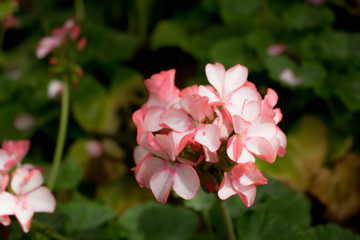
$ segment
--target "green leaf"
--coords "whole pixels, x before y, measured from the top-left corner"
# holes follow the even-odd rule
[[[238,232],[239,239],[246,240],[266,240],[270,239],[285,240],[291,239],[296,240],[301,239],[303,234],[303,230],[299,226],[292,224],[285,219],[267,212],[257,211],[259,212],[248,212],[239,218],[236,224],[236,228]],[[295,209],[298,211],[300,209]]]
[[[153,202],[148,202],[134,207],[130,209],[121,216],[119,220],[119,224],[123,228],[124,232],[123,234],[130,240],[139,240],[143,239],[150,240],[174,240],[187,239],[196,231],[198,224],[198,218],[196,214],[188,209],[180,207],[176,207],[169,205],[163,205]]]
[[[255,54],[249,50],[243,38],[237,37],[232,37],[234,38],[229,38],[221,40],[215,43],[212,48],[210,54],[212,61],[217,62],[221,62],[227,69],[237,64],[243,65],[249,68],[250,71],[258,71],[261,66],[255,57]]]
[[[301,192],[291,189],[280,181],[273,179],[269,179],[269,183],[267,185],[257,186],[257,198],[255,203],[251,210],[263,212],[268,212],[272,215],[278,216],[287,221],[288,223],[297,225],[303,227],[309,227],[311,223],[311,204],[307,197]]]
[[[62,163],[59,169],[59,171],[57,179],[55,184],[54,189],[58,190],[75,189],[79,184],[82,178],[83,173],[81,168],[78,162],[72,157],[68,155]]]
[[[316,40],[318,41],[320,45],[321,53],[325,59],[336,60],[342,59],[343,60],[347,58],[349,54],[348,38],[348,34],[344,32],[340,31],[336,31],[332,29],[326,29],[325,31],[320,34],[318,39]]]
[[[325,7],[321,7],[321,8],[313,6],[303,3],[294,3],[290,8],[283,12],[282,16],[283,22],[289,29],[300,30],[309,29],[324,26],[328,26],[336,19],[332,11]]]
[[[186,32],[183,25],[176,23],[177,22],[163,20],[159,22],[152,34],[150,44],[151,48],[156,49],[163,47],[177,47],[182,48],[183,45],[186,41],[187,35],[186,37]]]
[[[93,132],[97,132],[101,127],[105,119],[105,115],[107,103],[106,89],[97,81],[91,77],[84,77],[79,85],[79,87],[73,91],[73,95],[72,110],[74,116],[77,121],[86,131]]]
[[[250,25],[256,21],[259,17],[255,20],[256,17],[253,15],[259,15],[258,13],[260,10],[261,5],[260,0],[222,0],[224,1],[220,1],[220,11],[221,17],[226,23],[230,24],[245,25],[243,26]],[[252,17],[251,21],[248,20],[251,15]]]
[[[297,65],[291,60],[288,57],[284,56],[278,56],[274,57],[268,57],[264,59],[264,64],[271,78],[276,81],[280,81],[279,75],[286,69],[291,69],[292,71],[296,71],[294,70],[297,69]],[[286,86],[289,86],[287,83]]]
[[[338,76],[338,83],[335,90],[335,94],[340,98],[347,108],[351,111],[359,111],[360,109],[360,72],[358,71],[351,70],[350,72],[345,73]]]
[[[208,193],[204,192],[200,187],[199,193],[193,199],[189,200],[185,200],[185,206],[192,208],[197,211],[209,210],[214,206],[215,200],[215,195],[211,193]]]
[[[331,240],[340,240],[338,239],[345,240],[359,240],[360,236],[355,234],[348,230],[337,225],[333,224],[329,224],[325,225],[322,225],[310,228],[310,229],[305,232],[303,240],[324,240],[322,239]]]
[[[83,198],[79,199],[75,199],[67,203],[61,204],[60,202],[58,205],[59,210],[67,216],[67,220],[65,226],[65,230],[69,233],[79,232],[93,229],[98,227],[115,216],[115,212],[111,209],[100,203],[90,200]]]

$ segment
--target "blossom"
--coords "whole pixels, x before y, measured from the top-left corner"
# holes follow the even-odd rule
[[[247,207],[253,204],[256,194],[256,185],[266,184],[267,180],[255,166],[256,156],[269,163],[274,162],[277,156],[284,157],[287,143],[286,136],[277,125],[283,118],[280,108],[275,107],[278,100],[278,95],[273,89],[269,89],[263,99],[255,85],[247,80],[248,72],[247,68],[239,64],[227,70],[219,63],[205,65],[205,72],[211,85],[194,85],[181,90],[177,89],[174,83],[175,75],[175,70],[162,71],[145,80],[145,84],[149,92],[149,97],[145,104],[133,114],[132,118],[137,128],[137,141],[138,145],[134,150],[135,170],[135,177],[140,186],[151,189],[157,201],[165,203],[169,196],[172,187],[181,198],[190,199],[197,195],[200,185],[209,191],[216,193],[220,199],[225,199],[235,194],[239,196]]]
[[[141,148],[136,149],[138,154],[142,155],[142,158],[135,169],[135,176],[140,185],[151,189],[157,201],[164,203],[167,201],[171,188],[172,187],[179,196],[185,199],[191,199],[196,196],[199,190],[200,184],[198,176],[196,172],[190,164],[184,159],[178,158],[179,146],[176,137],[171,132],[169,135],[159,134],[155,136],[148,132],[144,135],[143,135]],[[150,156],[146,151],[155,155],[155,157]]]
[[[267,184],[268,181],[252,163],[248,161],[248,163],[239,164],[234,167],[230,172],[225,172],[218,194],[219,198],[223,200],[237,193],[247,207],[251,206],[254,202],[256,194],[256,185],[260,185]]]
[[[12,167],[21,162],[21,161],[28,151],[30,146],[30,142],[26,140],[14,141],[10,140],[12,141],[3,141],[2,146],[0,150],[0,173],[4,173],[7,174],[7,172],[11,170]]]
[[[269,56],[276,56],[280,55],[285,52],[288,48],[289,47],[285,44],[277,43],[279,44],[274,44],[269,46],[266,51]]]
[[[39,169],[34,168],[30,169],[23,167],[18,167],[12,175],[11,187],[15,195],[4,191],[0,193],[0,216],[9,215],[15,215],[21,226],[24,232],[28,232],[29,230],[32,218],[35,212],[47,212],[52,213],[55,209],[55,199],[47,187],[42,187],[43,179],[42,175]]]
[[[57,97],[61,95],[63,91],[63,82],[59,80],[55,79],[54,79],[49,82],[47,90],[47,95],[49,99],[52,99]]]

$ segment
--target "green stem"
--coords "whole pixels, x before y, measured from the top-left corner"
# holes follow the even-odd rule
[[[64,74],[63,85],[63,90],[61,100],[61,104],[60,123],[57,140],[53,163],[50,176],[49,185],[48,185],[50,190],[53,190],[54,184],[55,186],[56,179],[60,164],[64,147],[64,145],[66,137],[66,132],[68,123],[69,107],[69,101],[70,97],[69,90],[69,83],[68,78],[66,74]]]
[[[236,240],[236,239],[233,226],[232,220],[227,208],[224,201],[218,198],[217,199],[218,205],[219,205],[224,222],[226,230],[227,238],[230,240]]]
[[[209,211],[207,210],[203,210],[202,213],[203,217],[205,221],[206,226],[209,236],[211,240],[215,240],[216,239],[214,233],[212,229],[211,222],[209,214]]]
[[[85,19],[85,9],[83,0],[75,0],[75,12],[77,20],[80,21]]]

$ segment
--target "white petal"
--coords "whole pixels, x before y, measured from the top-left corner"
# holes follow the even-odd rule
[[[162,203],[166,203],[167,200],[170,193],[172,182],[173,181],[172,170],[171,168],[166,168],[159,171],[157,172],[151,177],[150,184],[151,189],[157,201]]]
[[[1,192],[0,195],[0,216],[5,215],[13,215],[17,200],[16,196],[13,195],[7,192]]]
[[[176,165],[174,174],[173,179],[173,188],[176,193],[181,197],[188,200],[194,198],[198,193],[200,185],[200,181],[198,176],[194,168],[189,165],[185,164],[180,164]]]
[[[54,197],[48,188],[41,186],[27,195],[27,204],[30,204],[33,208],[35,212],[46,212],[50,213],[54,212],[56,203],[56,201]]]
[[[29,230],[34,212],[33,208],[29,205],[24,203],[20,203],[15,209],[15,215],[24,232],[27,233]]]
[[[214,63],[216,64],[207,64],[205,70],[207,78],[210,83],[218,92],[221,98],[222,95],[223,97],[223,89],[225,73],[225,69],[223,65],[219,63]]]
[[[233,195],[236,194],[232,186],[231,175],[230,177],[229,173],[225,172],[224,175],[221,185],[218,192],[218,195],[220,199],[224,200]]]

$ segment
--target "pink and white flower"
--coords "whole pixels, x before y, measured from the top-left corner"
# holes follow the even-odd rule
[[[32,218],[35,212],[47,212],[52,213],[55,209],[55,198],[47,188],[41,186],[43,182],[42,173],[37,168],[30,169],[22,167],[18,167],[12,175],[11,187],[15,195],[4,191],[0,193],[0,216],[15,215],[21,226],[24,232],[28,232],[29,230]]]
[[[185,199],[191,199],[197,195],[200,186],[200,182],[196,172],[186,159],[182,159],[178,157],[179,149],[178,139],[171,133],[168,135],[161,134],[153,135],[149,132],[143,135],[141,148],[137,148],[138,159],[141,159],[135,169],[135,176],[140,185],[145,187],[151,189],[157,201],[164,203],[167,201],[171,188],[171,186],[179,196]],[[153,153],[155,158],[148,154],[149,153]]]
[[[220,199],[224,200],[233,195],[237,193],[247,207],[251,206],[254,202],[256,194],[256,185],[262,185],[267,184],[268,181],[252,163],[248,162],[249,163],[238,164],[232,169],[230,173],[226,172],[224,173],[224,177],[221,184],[220,188],[218,192],[218,195]]]

